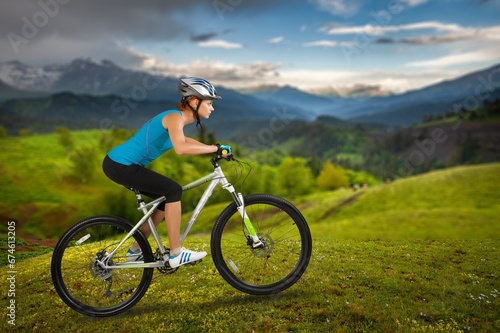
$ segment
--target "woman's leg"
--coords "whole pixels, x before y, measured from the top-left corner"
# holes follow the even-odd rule
[[[163,211],[157,209],[152,215],[152,219],[155,226],[156,227],[158,226],[163,219],[165,215]],[[149,223],[144,223],[142,227],[140,229],[146,237],[147,238],[152,234],[150,226],[149,228]],[[131,250],[135,252],[136,251],[140,249],[140,248],[137,242],[133,242],[135,243],[131,246]]]
[[[171,202],[165,204],[164,214],[167,228],[170,246],[170,251],[171,255],[177,255],[180,251],[180,236],[181,214],[181,201]]]
[[[112,180],[120,184],[133,188],[154,199],[165,195],[165,207],[160,207],[152,215],[153,222],[156,227],[161,221],[165,217],[170,245],[170,254],[174,256],[179,255],[182,250],[180,239],[181,209],[182,188],[179,184],[172,180],[149,169],[136,165],[127,166],[114,162],[107,155],[103,163],[103,169],[108,177]],[[206,252],[196,252],[185,250],[189,255],[181,260],[177,260],[174,264],[178,266],[190,261],[195,261],[207,255]],[[152,231],[147,223],[140,229],[148,238]],[[138,243],[134,243],[130,249],[135,252],[139,249]]]
[[[165,217],[168,233],[170,245],[170,251],[169,264],[171,268],[176,268],[182,265],[190,263],[195,263],[204,258],[207,254],[207,252],[203,251],[198,252],[185,249],[186,248],[181,248],[180,234],[181,216],[181,201],[175,201],[165,203]]]
[[[156,209],[154,213],[152,215],[152,219],[155,226],[156,227],[158,226],[163,219],[164,217],[164,212],[160,210]],[[149,223],[145,223],[141,228],[140,230],[141,230],[147,238],[152,234],[151,230],[149,226]]]

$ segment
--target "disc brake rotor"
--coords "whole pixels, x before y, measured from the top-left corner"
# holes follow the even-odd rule
[[[96,278],[100,278],[104,280],[108,279],[113,275],[114,269],[107,269],[102,267],[100,262],[101,262],[104,257],[106,253],[104,252],[99,252],[91,261],[89,268],[92,275]],[[112,266],[114,261],[110,258],[106,264]]]
[[[259,234],[257,235],[261,241],[264,245],[263,247],[259,248],[252,248],[252,252],[254,256],[258,257],[263,258],[269,257],[274,250],[274,242],[270,235],[266,234]]]

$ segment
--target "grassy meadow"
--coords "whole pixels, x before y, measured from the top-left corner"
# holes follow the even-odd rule
[[[126,331],[149,332],[409,332],[492,332],[500,330],[498,290],[499,240],[449,241],[396,240],[389,241],[349,240],[326,241],[316,237],[310,266],[300,281],[291,288],[277,295],[260,297],[243,294],[230,287],[218,274],[210,258],[195,266],[182,268],[172,275],[155,274],[153,282],[144,298],[131,310],[115,317],[97,319],[83,316],[68,308],[58,297],[52,285],[50,275],[50,253],[17,262],[16,291],[16,327],[8,325],[5,316],[0,325],[2,332],[122,332]],[[188,239],[191,247],[205,248],[209,241],[206,237]],[[4,310],[8,300],[4,292],[1,298]],[[1,277],[5,282],[5,267]]]
[[[165,332],[496,332],[500,331],[499,269],[500,265],[500,204],[498,197],[500,167],[498,163],[445,169],[355,191],[351,190],[317,193],[292,199],[309,222],[313,237],[313,254],[307,271],[297,284],[277,295],[260,297],[243,294],[229,286],[218,274],[210,257],[194,267],[182,267],[174,275],[163,275],[156,271],[151,286],[144,298],[130,310],[116,317],[96,319],[83,316],[68,308],[57,296],[50,277],[51,248],[42,248],[29,258],[16,251],[15,301],[16,309],[15,326],[8,324],[7,307],[9,303],[7,278],[11,269],[3,265],[1,277],[3,290],[0,299],[4,313],[0,326],[1,332]],[[35,224],[46,214],[54,214],[54,207],[61,207],[61,219],[78,219],[99,213],[100,207],[91,199],[115,185],[98,178],[93,186],[77,185],[61,180],[60,176],[68,164],[60,157],[65,155],[52,136],[38,136],[36,141],[31,138],[14,138],[0,139],[1,160],[0,169],[0,213],[4,221],[0,245],[6,258],[6,220],[25,221],[20,227],[35,231],[45,229]],[[226,203],[206,207],[185,245],[210,252],[208,230]],[[80,132],[84,140],[92,140],[93,136]],[[12,207],[24,207],[12,214]],[[163,224],[159,230],[163,236],[166,232]],[[25,245],[19,236],[17,246]]]

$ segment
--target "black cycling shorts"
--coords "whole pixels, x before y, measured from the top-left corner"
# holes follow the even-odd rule
[[[179,184],[167,177],[142,166],[133,164],[129,166],[113,161],[107,154],[103,161],[103,170],[107,177],[117,183],[137,190],[149,197],[155,199],[162,196],[166,197],[166,201],[159,205],[158,209],[163,211],[165,203],[180,201],[182,196],[182,188]]]

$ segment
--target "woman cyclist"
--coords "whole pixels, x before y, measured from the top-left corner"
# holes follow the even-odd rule
[[[208,119],[210,115],[214,110],[212,102],[221,98],[211,83],[204,79],[191,77],[181,79],[178,90],[182,97],[176,109],[164,111],[148,121],[130,139],[114,148],[105,156],[103,163],[103,171],[110,179],[119,184],[138,190],[143,194],[154,199],[164,195],[166,199],[157,209],[152,216],[155,227],[165,218],[170,245],[170,252],[169,263],[172,268],[202,259],[208,254],[204,251],[197,252],[180,247],[181,202],[182,187],[176,182],[145,167],[172,147],[178,155],[195,155],[213,153],[222,154],[223,150],[231,153],[230,146],[214,145],[206,145],[184,135],[184,127],[196,121],[196,126],[201,125],[200,118]],[[136,241],[127,252],[127,261],[143,261],[143,256]],[[148,224],[144,224],[140,230],[148,237],[152,233]]]

